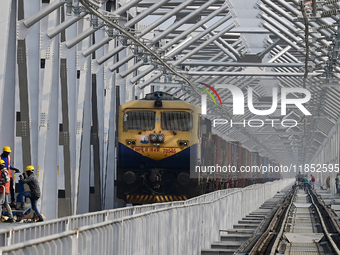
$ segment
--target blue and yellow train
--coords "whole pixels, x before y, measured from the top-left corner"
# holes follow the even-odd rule
[[[116,187],[118,198],[122,199],[127,203],[139,204],[183,200],[221,188],[226,188],[235,186],[232,176],[204,175],[195,172],[195,167],[202,165],[214,165],[217,152],[216,145],[212,138],[211,131],[211,122],[201,116],[201,108],[178,99],[165,92],[155,92],[146,95],[144,99],[132,101],[121,105],[119,109],[118,132],[118,154]]]

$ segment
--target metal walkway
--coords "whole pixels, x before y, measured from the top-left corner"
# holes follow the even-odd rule
[[[318,242],[324,236],[321,230],[316,228],[315,214],[310,207],[311,203],[307,201],[307,196],[306,192],[299,188],[294,204],[295,208],[289,218],[290,224],[288,224],[285,235],[289,241],[289,244],[287,244],[285,254],[300,255],[308,255],[325,254],[322,247]]]
[[[256,210],[251,212],[240,220],[239,219],[238,223],[233,225],[233,228],[229,229],[221,229],[219,241],[215,240],[211,245],[210,249],[202,249],[201,255],[231,255],[235,253],[248,239],[252,237],[256,228],[264,221],[268,218],[272,210],[280,203],[282,203],[283,199],[287,194],[286,194],[292,186],[288,186],[279,193],[275,194],[274,197],[269,199],[262,204],[260,208]]]
[[[212,243],[210,249],[202,249],[201,255],[233,255],[239,255],[274,254],[309,255],[326,254],[330,255],[339,254],[340,226],[339,218],[323,202],[313,191],[308,188],[305,191],[294,185],[277,194],[271,199],[267,201],[257,210],[250,213],[236,224],[230,229],[220,231],[220,239]]]
[[[340,254],[339,245],[339,237],[340,231],[338,218],[316,194],[314,190],[311,190],[307,187],[305,191],[302,189],[297,189],[291,202],[288,207],[280,227],[276,231],[278,233],[272,246],[269,246],[271,252],[276,251],[285,254],[299,255],[336,254]]]

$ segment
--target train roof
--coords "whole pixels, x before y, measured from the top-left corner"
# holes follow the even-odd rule
[[[200,107],[196,105],[190,104],[190,103],[177,98],[170,94],[165,92],[158,91],[156,92],[150,93],[145,95],[145,98],[137,100],[134,100],[121,105],[120,106],[121,109],[132,108],[143,108],[148,107],[146,108],[154,107],[155,100],[161,100],[163,103],[161,108],[160,106],[159,109],[169,109],[173,108],[182,109],[190,109],[201,112],[200,111]],[[156,109],[159,107],[154,108]]]
[[[175,100],[184,101],[182,100],[181,100],[168,93],[160,91],[155,91],[157,92],[154,92],[146,94],[144,99],[140,99],[143,100],[155,100],[159,98],[159,99],[164,100]]]

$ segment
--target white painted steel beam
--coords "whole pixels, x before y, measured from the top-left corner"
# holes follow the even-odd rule
[[[237,58],[235,58],[235,56],[239,58],[241,57],[238,51],[236,50],[223,39],[221,37],[217,39],[217,42],[222,44],[222,46],[226,47],[233,55],[229,54],[231,53],[225,53],[235,60],[237,60]],[[216,33],[214,31],[211,31],[210,33],[213,37]],[[202,25],[203,28],[206,29],[207,29],[207,26],[206,25]]]
[[[233,15],[229,14],[224,17],[220,19],[216,22],[200,33],[184,44],[182,46],[171,52],[167,57],[172,57],[175,55],[180,53],[181,52],[190,45],[194,43],[212,31],[219,26],[232,18],[232,16]],[[218,36],[215,35],[211,37],[215,39],[216,39],[228,31],[237,26],[235,22],[233,25],[229,25],[228,27],[229,29],[224,28],[223,30],[218,33],[220,35]]]
[[[88,48],[82,52],[83,56],[87,57],[88,56],[92,53],[96,51],[96,50],[100,48],[104,45],[108,43],[113,38],[105,37],[103,38],[97,43],[92,45]]]
[[[181,58],[174,62],[174,65],[176,65],[180,64],[193,55],[214,41],[221,36],[235,27],[237,27],[238,23],[236,21],[234,22],[225,28],[220,31],[216,34],[215,35],[208,39],[200,45],[185,55]],[[174,53],[170,54],[173,55]],[[195,40],[195,39],[196,38],[192,39]],[[180,51],[179,49],[178,51]]]
[[[147,27],[138,33],[137,37],[142,37],[161,24],[179,12],[189,5],[195,1],[196,0],[187,0],[182,3],[175,8],[168,12],[157,20],[155,21]]]
[[[188,20],[194,17],[206,9],[211,5],[218,1],[219,0],[210,0],[188,15],[176,22],[161,33],[153,38],[151,42],[152,45],[159,41],[159,40],[163,38],[170,33],[181,26],[182,25]]]
[[[113,15],[119,15],[123,14],[131,8],[137,5],[139,5],[137,4],[143,0],[131,0],[112,12]]]
[[[300,67],[304,66],[304,63],[273,63],[273,61],[268,62],[264,63],[255,63],[247,62],[249,63],[237,62],[231,62],[233,61],[227,62],[222,62],[218,61],[214,62],[208,61],[186,61],[181,63],[183,64],[181,65],[196,66],[222,66],[231,67],[229,66],[240,67],[238,66],[245,67],[249,66],[252,67]],[[287,51],[286,49],[286,51],[282,53],[279,57]],[[174,62],[169,62],[171,63],[175,62],[173,61]]]
[[[226,9],[229,7],[227,5],[223,5],[222,7],[216,10],[210,14],[206,17],[202,19],[195,24],[190,27],[174,38],[165,44],[161,46],[160,51],[162,50],[166,50],[167,49],[176,43],[177,43],[182,39],[186,37],[198,28],[202,26],[209,21],[217,16]],[[204,30],[207,30],[209,28],[204,28]]]
[[[69,48],[71,48],[73,47],[77,44],[84,40],[84,39],[92,34],[96,31],[100,29],[105,26],[105,24],[101,24],[96,28],[90,27],[86,30],[85,30],[75,37],[71,39],[66,42],[65,41],[65,45]]]
[[[136,24],[136,23],[140,21],[148,15],[159,8],[163,5],[170,1],[171,0],[162,0],[158,1],[154,4],[145,10],[138,14],[133,18],[125,23],[124,22],[124,27],[129,28]]]
[[[81,19],[86,15],[87,15],[87,12],[82,12],[79,16],[75,16],[68,19],[57,26],[55,28],[51,29],[46,33],[49,38],[51,39],[57,35],[58,34],[65,30],[65,29],[69,27]]]
[[[286,73],[280,72],[281,73],[271,72],[253,72],[255,73],[249,72],[219,72],[211,71],[207,72],[203,71],[189,71],[185,72],[182,72],[188,75],[204,75],[223,76],[303,76],[304,74],[305,73],[289,72],[291,73],[285,72]],[[319,73],[310,73],[307,75],[312,76],[318,76],[321,74]]]
[[[23,22],[25,25],[25,26],[29,28],[30,27],[51,13],[65,4],[65,2],[60,0],[56,0],[47,6],[30,17],[23,20]]]

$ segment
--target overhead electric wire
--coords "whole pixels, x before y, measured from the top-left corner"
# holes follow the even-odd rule
[[[306,11],[306,7],[304,1],[300,1],[300,6],[302,14],[304,20],[305,28],[305,47],[306,51],[305,58],[305,67],[303,81],[303,88],[306,88],[306,81],[308,76],[308,72],[309,52],[309,23]],[[302,138],[301,136],[302,144],[302,148],[304,151],[304,162],[305,160],[306,153],[305,148],[306,128],[306,115],[304,118],[304,130]]]

